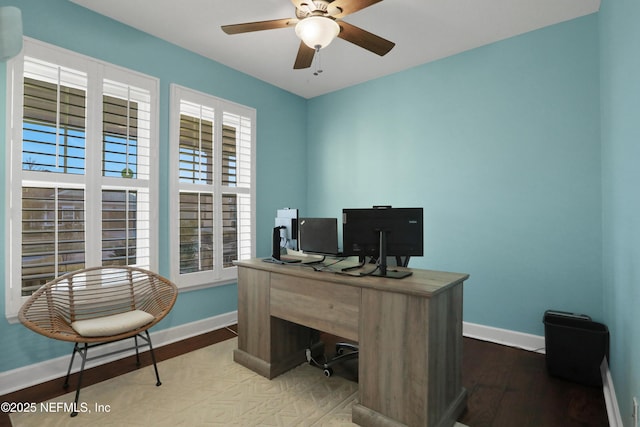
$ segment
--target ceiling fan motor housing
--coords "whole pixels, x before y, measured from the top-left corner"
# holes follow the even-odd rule
[[[299,19],[303,19],[309,16],[330,16],[340,12],[343,10],[338,7],[329,8],[332,1],[326,0],[314,0],[316,1],[302,2],[296,8],[296,17]]]

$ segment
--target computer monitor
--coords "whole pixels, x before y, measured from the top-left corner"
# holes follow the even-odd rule
[[[374,275],[397,278],[405,277],[411,274],[410,272],[391,271],[387,269],[387,256],[405,257],[416,256],[423,256],[423,208],[394,208],[387,206],[380,206],[372,208],[343,209],[343,254],[347,256],[378,257],[379,269]]]
[[[336,218],[300,218],[298,221],[298,242],[300,250],[305,253],[328,255],[334,255],[338,254],[338,239],[337,224],[338,222]]]
[[[298,250],[297,236],[298,236],[297,224],[298,218],[298,209],[294,208],[277,209],[277,215],[275,219],[275,225],[279,230],[279,248],[286,249]]]

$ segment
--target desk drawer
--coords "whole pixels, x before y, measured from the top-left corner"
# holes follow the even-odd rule
[[[336,335],[343,338],[358,341],[358,336],[359,306],[360,306],[361,292],[360,288],[317,280],[307,279],[275,273],[271,274],[270,304],[271,316],[280,318]]]

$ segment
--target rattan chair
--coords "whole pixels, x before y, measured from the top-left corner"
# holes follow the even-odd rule
[[[173,306],[177,298],[177,288],[175,284],[163,277],[150,271],[134,267],[105,266],[82,269],[61,276],[47,283],[32,294],[19,311],[19,321],[28,328],[47,337],[75,343],[64,384],[64,388],[68,388],[69,378],[75,355],[79,353],[82,358],[75,398],[75,407],[70,416],[77,415],[78,401],[88,349],[105,344],[129,338],[134,338],[137,364],[140,365],[139,348],[148,345],[153,363],[158,387],[161,385],[155,358],[148,329],[164,318]],[[139,346],[138,337],[144,341]],[[128,348],[120,351],[132,350]]]

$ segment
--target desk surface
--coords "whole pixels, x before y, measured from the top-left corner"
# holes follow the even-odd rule
[[[360,271],[369,271],[372,267],[367,265],[361,270],[357,270],[346,273],[330,272],[326,270],[322,271],[316,271],[309,265],[301,265],[300,263],[280,264],[265,262],[261,259],[253,259],[244,261],[235,261],[236,266],[285,274],[298,277],[319,280],[364,288],[383,290],[390,290],[397,293],[428,297],[444,291],[451,287],[461,283],[469,278],[469,274],[397,267],[393,269],[412,271],[413,275],[400,279],[395,279],[373,276],[359,276]]]

